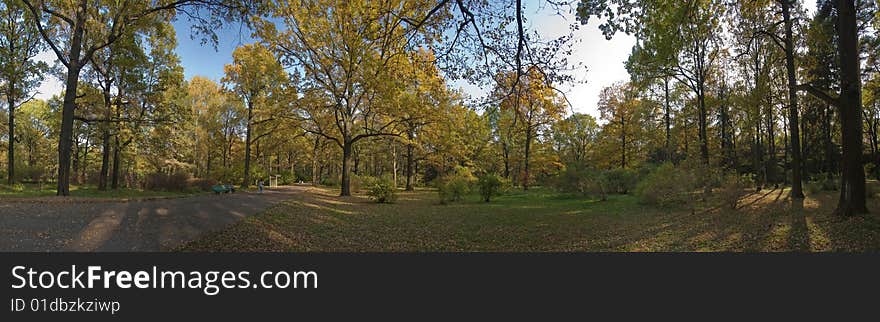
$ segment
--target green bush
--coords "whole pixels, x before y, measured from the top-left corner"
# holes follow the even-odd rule
[[[626,194],[633,190],[637,184],[638,180],[637,173],[633,170],[629,169],[618,168],[609,170],[604,173],[604,180],[609,191],[613,193],[622,194]]]
[[[592,195],[600,197],[601,201],[607,199],[608,186],[607,179],[604,173],[594,170],[582,165],[569,165],[556,178],[553,184],[556,190],[563,192],[574,193],[579,193],[586,196]]]
[[[442,177],[438,178],[437,182],[437,186],[441,204],[445,204],[451,202],[460,201],[465,196],[471,192],[471,185],[476,179],[468,168],[462,167],[457,167],[453,173]]]
[[[490,202],[491,198],[499,195],[502,193],[504,186],[504,181],[500,177],[495,174],[485,174],[478,177],[477,185],[478,185],[481,196],[485,202]]]
[[[379,179],[375,177],[371,176],[363,175],[352,174],[350,180],[350,187],[351,191],[355,192],[359,192],[364,190],[368,191],[372,189],[373,185],[376,184]]]
[[[397,190],[394,182],[393,177],[387,175],[377,179],[372,178],[368,184],[367,193],[371,199],[378,203],[395,203],[397,196]]]
[[[664,207],[668,207],[687,204],[694,197],[690,196],[694,186],[694,180],[691,178],[692,174],[687,171],[680,170],[670,163],[665,163],[656,169],[637,185],[636,190],[636,194],[642,203]]]

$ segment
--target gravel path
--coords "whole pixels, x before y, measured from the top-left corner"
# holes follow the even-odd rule
[[[289,187],[266,191],[262,194],[238,192],[233,194],[207,195],[184,198],[121,202],[58,202],[54,203],[0,202],[0,251],[162,251],[171,249],[196,238],[205,232],[221,229],[248,216],[253,215],[289,197],[301,188]]]

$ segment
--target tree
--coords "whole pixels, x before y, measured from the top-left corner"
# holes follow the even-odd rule
[[[499,77],[504,79],[499,82],[499,86],[494,93],[500,97],[500,109],[503,113],[509,110],[515,119],[510,130],[521,132],[523,164],[521,184],[524,190],[528,190],[531,176],[530,170],[533,144],[548,127],[560,119],[564,112],[564,105],[551,87],[536,66],[532,66],[518,79],[517,73],[513,72],[503,74]],[[513,95],[506,95],[510,91]]]
[[[840,64],[840,94],[836,98],[807,84],[798,87],[830,104],[837,107],[840,114],[842,151],[842,171],[840,195],[835,214],[843,216],[849,216],[867,213],[864,169],[862,165],[863,133],[860,59],[859,54],[859,43],[856,5],[854,0],[836,0],[834,4],[838,15],[836,26]]]
[[[614,142],[619,159],[617,165],[622,169],[632,165],[638,142],[646,138],[641,122],[647,119],[644,102],[634,97],[635,89],[628,83],[618,83],[604,89],[600,94],[599,108],[601,119],[608,122],[602,126],[603,133],[608,140]]]
[[[399,136],[401,129],[399,111],[393,106],[378,103],[383,96],[392,97],[389,91],[400,90],[384,86],[397,76],[398,65],[406,62],[408,30],[403,26],[405,18],[420,12],[430,10],[427,2],[395,1],[380,3],[369,1],[351,1],[343,3],[331,1],[291,1],[275,4],[271,11],[285,28],[277,28],[273,21],[261,20],[258,24],[257,35],[277,52],[283,63],[299,68],[303,92],[317,91],[313,96],[326,98],[326,106],[294,106],[295,113],[304,130],[323,137],[337,145],[342,151],[341,184],[341,196],[351,196],[352,157],[357,143],[362,140],[379,136]]]
[[[25,11],[26,10],[18,1],[4,0],[0,2],[0,81],[3,85],[0,91],[6,98],[8,118],[8,160],[7,183],[13,184],[15,176],[15,145],[19,140],[16,136],[15,123],[16,108],[28,100],[28,95],[39,85],[48,66],[44,63],[35,61],[34,57],[44,48],[38,32]]]
[[[272,132],[271,128],[258,135],[253,135],[254,127],[267,125],[278,120],[276,116],[280,101],[284,95],[284,86],[287,81],[286,75],[281,65],[272,53],[265,47],[259,44],[250,44],[236,48],[233,54],[233,63],[224,67],[225,75],[223,82],[230,86],[231,90],[242,99],[246,106],[245,127],[245,147],[244,158],[243,187],[248,187],[250,182],[250,175],[251,145]]]
[[[247,2],[233,2],[214,0],[192,0],[132,2],[118,2],[94,0],[77,0],[73,1],[55,0],[38,1],[32,0],[22,0],[33,18],[33,22],[43,39],[52,50],[59,62],[66,68],[58,150],[58,172],[57,195],[69,196],[71,150],[77,91],[81,70],[89,63],[96,51],[111,45],[136,26],[154,15],[159,15],[170,19],[177,10],[181,10],[200,23],[196,31],[215,37],[213,31],[222,21],[238,19],[254,5]],[[193,14],[185,10],[195,8]]]
[[[589,157],[589,153],[593,148],[598,136],[599,126],[596,122],[595,118],[588,114],[575,113],[553,125],[553,137],[556,147],[557,152],[561,155],[561,159],[567,164],[577,165],[586,163]]]
[[[591,17],[608,18],[599,25],[607,39],[619,31],[634,34],[643,39],[643,46],[650,52],[655,53],[662,64],[657,64],[664,74],[673,76],[676,80],[690,88],[695,96],[698,109],[697,119],[701,158],[704,164],[709,164],[707,108],[706,103],[707,90],[706,84],[713,69],[716,65],[720,49],[719,38],[722,32],[721,19],[726,9],[725,5],[719,1],[705,0],[690,1],[683,6],[680,1],[660,0],[582,0],[578,5],[577,11],[578,19],[582,24],[588,23]]]

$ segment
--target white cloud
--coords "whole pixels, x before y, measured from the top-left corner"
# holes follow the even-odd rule
[[[37,90],[36,98],[46,100],[55,95],[59,95],[64,90],[63,82],[53,75],[48,73],[44,76],[44,80],[40,85]],[[57,60],[55,54],[51,51],[47,50],[47,51],[42,52],[36,56],[36,60],[45,62],[51,66],[54,65]]]

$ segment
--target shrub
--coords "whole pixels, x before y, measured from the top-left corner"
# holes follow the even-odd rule
[[[580,165],[570,165],[556,178],[554,186],[558,191],[573,193],[579,193],[585,196],[597,196],[603,201],[607,199],[608,185],[607,178],[605,173]]]
[[[489,202],[493,196],[497,196],[501,194],[503,187],[504,183],[502,179],[498,176],[494,174],[484,174],[478,178],[477,184],[479,187],[480,194],[485,202]]]
[[[190,178],[189,174],[185,173],[176,173],[172,174],[160,173],[152,173],[145,176],[144,188],[148,190],[178,191],[185,191],[188,187],[188,181]]]
[[[732,209],[736,209],[737,204],[740,199],[747,194],[747,189],[753,185],[751,178],[747,175],[742,176],[732,173],[725,176],[722,182],[719,190],[720,194],[720,198],[723,204],[730,207]]]
[[[322,177],[320,180],[320,184],[324,186],[335,187],[339,187],[340,185],[340,181],[338,177],[334,176],[329,176],[331,177]]]
[[[471,184],[476,180],[470,170],[464,167],[457,167],[453,173],[442,177],[438,178],[437,183],[438,192],[440,197],[440,201],[443,205],[448,202],[460,201],[463,197],[471,192]]]
[[[660,166],[637,185],[636,190],[636,194],[642,203],[666,207],[687,204],[692,197],[690,195],[694,186],[690,173],[681,170],[677,168],[670,163],[666,163]]]
[[[380,178],[371,178],[367,189],[367,193],[370,197],[370,198],[378,203],[395,203],[397,196],[396,194],[397,190],[392,177],[387,175]]]
[[[638,181],[637,173],[633,170],[629,169],[618,168],[604,172],[604,180],[609,191],[613,193],[622,194],[627,194],[635,187]]]
[[[350,187],[352,192],[358,192],[364,190],[370,190],[375,183],[379,180],[375,177],[363,175],[352,174],[350,180]]]

